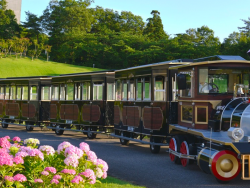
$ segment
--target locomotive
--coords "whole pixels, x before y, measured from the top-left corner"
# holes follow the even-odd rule
[[[250,116],[249,86],[250,82],[250,62],[239,56],[218,55],[197,59],[180,59],[117,70],[64,75],[51,77],[10,78],[0,79],[0,115],[3,128],[7,128],[8,124],[23,125],[29,132],[35,127],[46,127],[54,130],[56,134],[61,135],[66,130],[83,132],[91,139],[95,138],[97,133],[104,133],[119,138],[121,144],[128,145],[130,140],[150,145],[151,153],[158,153],[161,146],[168,146],[170,160],[185,167],[194,162],[198,164],[202,171],[213,174],[219,183],[226,183],[235,178],[241,173],[243,180],[250,180],[249,168],[250,170],[250,149],[249,145],[250,139],[250,127],[248,123]]]

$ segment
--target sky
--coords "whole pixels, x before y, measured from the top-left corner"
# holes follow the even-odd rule
[[[246,25],[244,23],[241,19],[247,20],[250,15],[250,0],[186,0],[94,0],[90,7],[94,7],[99,6],[105,8],[112,9],[119,12],[124,11],[129,11],[136,15],[141,16],[146,23],[147,18],[153,17],[150,14],[152,10],[156,10],[160,12],[160,16],[164,27],[164,31],[172,37],[175,37],[175,34],[184,33],[191,28],[197,29],[203,26],[207,26],[214,31],[214,36],[219,38],[221,42],[233,32],[239,32],[238,27],[242,27]],[[22,0],[21,21],[25,21],[26,16],[25,11],[29,11],[34,14],[40,16],[48,5],[50,0]]]

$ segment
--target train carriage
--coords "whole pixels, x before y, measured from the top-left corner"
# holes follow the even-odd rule
[[[0,80],[0,109],[1,123],[3,128],[7,128],[9,124],[25,126],[27,131],[32,131],[34,126],[39,126],[43,124],[48,121],[49,121],[48,117],[45,117],[46,112],[40,108],[40,102],[41,98],[40,91],[40,87],[44,84],[49,84],[52,78],[49,77],[28,77],[24,78],[9,78]]]
[[[116,98],[114,108],[114,132],[112,136],[120,138],[121,145],[127,145],[130,140],[150,145],[150,149],[152,153],[158,153],[160,150],[160,146],[167,146],[168,126],[170,121],[176,121],[177,114],[170,114],[169,112],[178,105],[172,103],[171,107],[168,99],[172,98],[171,88],[173,87],[172,82],[169,82],[170,77],[176,72],[175,70],[169,71],[169,67],[179,64],[185,64],[186,60],[181,59],[172,61],[157,63],[120,70],[115,70],[116,94]]]
[[[111,131],[113,126],[113,120],[114,88],[114,72],[100,71],[101,72],[96,72],[76,74],[64,75],[58,76],[52,78],[51,93],[51,98],[49,107],[50,115],[50,126],[48,127],[53,129],[57,135],[63,134],[64,130],[80,131],[87,134],[88,138],[95,138],[97,133],[107,133]]]
[[[185,167],[191,162],[196,161],[199,166],[204,172],[213,174],[219,182],[227,182],[237,177],[242,171],[242,179],[250,179],[249,169],[250,149],[249,145],[250,139],[250,127],[249,123],[250,115],[249,85],[250,81],[250,62],[238,56],[214,56],[212,57],[198,59],[193,62],[183,65],[172,67],[170,69],[178,69],[178,73],[176,80],[178,87],[177,95],[176,102],[178,102],[178,123],[169,125],[169,132],[172,136],[169,142],[170,159],[176,163],[180,163]]]

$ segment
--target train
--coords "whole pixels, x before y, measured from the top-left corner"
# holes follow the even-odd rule
[[[219,183],[227,183],[237,177],[241,173],[242,180],[250,180],[250,145],[250,95],[249,91],[250,79],[250,62],[239,56],[227,55],[216,55],[197,59],[179,59],[116,70],[111,70],[55,76],[47,76],[8,78],[0,79],[0,116],[2,128],[8,128],[8,125],[17,125],[26,127],[26,131],[32,131],[34,127],[38,127],[51,129],[58,135],[62,135],[65,130],[82,132],[90,139],[95,139],[97,134],[106,134],[119,139],[122,145],[128,145],[132,141],[148,144],[152,153],[159,153],[161,146],[167,146],[170,160],[185,167],[195,162],[203,172],[212,174]]]

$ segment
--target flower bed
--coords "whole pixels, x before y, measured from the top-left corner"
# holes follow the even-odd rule
[[[68,142],[63,142],[59,144],[56,152],[52,146],[45,145],[38,147],[40,143],[38,139],[32,138],[26,139],[22,142],[19,137],[15,137],[11,140],[9,136],[7,136],[0,138],[0,187],[74,187],[84,187],[89,184],[101,183],[98,179],[105,179],[107,175],[108,166],[106,162],[97,158],[96,154],[92,151],[87,143],[83,142],[77,147]]]

